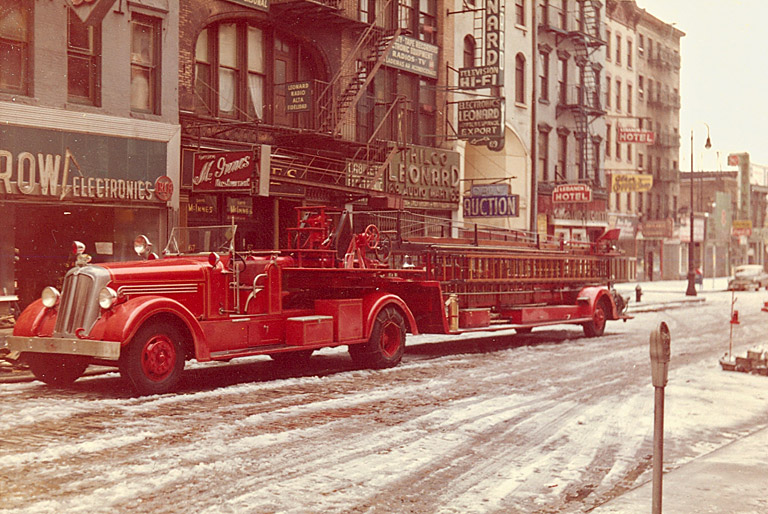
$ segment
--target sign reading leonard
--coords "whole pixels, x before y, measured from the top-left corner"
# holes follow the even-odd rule
[[[447,204],[457,205],[460,197],[459,186],[459,153],[430,147],[411,146],[400,152],[393,158],[387,173],[386,187],[387,193],[401,195],[407,207],[426,207],[451,208]]]
[[[503,141],[504,103],[504,98],[493,98],[489,99],[470,100],[457,102],[458,120],[458,138],[467,140],[472,144],[478,144],[492,139]]]

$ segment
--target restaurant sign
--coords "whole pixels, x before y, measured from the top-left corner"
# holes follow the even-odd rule
[[[233,152],[222,152],[196,153],[194,157],[193,172],[193,178],[192,182],[194,191],[251,191],[251,185],[256,168],[254,151],[235,151]]]

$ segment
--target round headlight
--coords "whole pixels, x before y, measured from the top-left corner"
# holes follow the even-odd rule
[[[50,286],[45,288],[42,292],[41,297],[42,302],[45,307],[50,308],[54,307],[58,302],[60,295],[59,291],[55,288]]]
[[[118,296],[116,292],[112,289],[108,287],[105,287],[100,290],[99,295],[99,304],[101,308],[105,309],[109,309],[115,302]]]

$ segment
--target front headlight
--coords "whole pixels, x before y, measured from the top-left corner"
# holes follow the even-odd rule
[[[59,291],[56,288],[48,286],[42,291],[41,298],[43,305],[48,308],[53,308],[57,304],[60,297]]]
[[[114,304],[117,299],[117,294],[114,290],[109,287],[105,287],[100,290],[99,295],[99,304],[101,308],[105,309],[109,309]]]

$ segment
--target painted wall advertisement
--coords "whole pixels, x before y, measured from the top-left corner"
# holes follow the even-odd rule
[[[387,192],[391,194],[402,195],[406,207],[424,207],[453,208],[458,204],[460,196],[459,185],[460,181],[459,172],[459,154],[456,152],[428,147],[412,146],[400,152],[393,158],[388,171],[386,184]]]
[[[0,129],[0,197],[21,197],[91,203],[95,201],[118,204],[143,203],[164,203],[172,198],[174,183],[165,173],[167,165],[167,146],[166,142],[150,141],[21,127],[14,127],[12,131]]]

